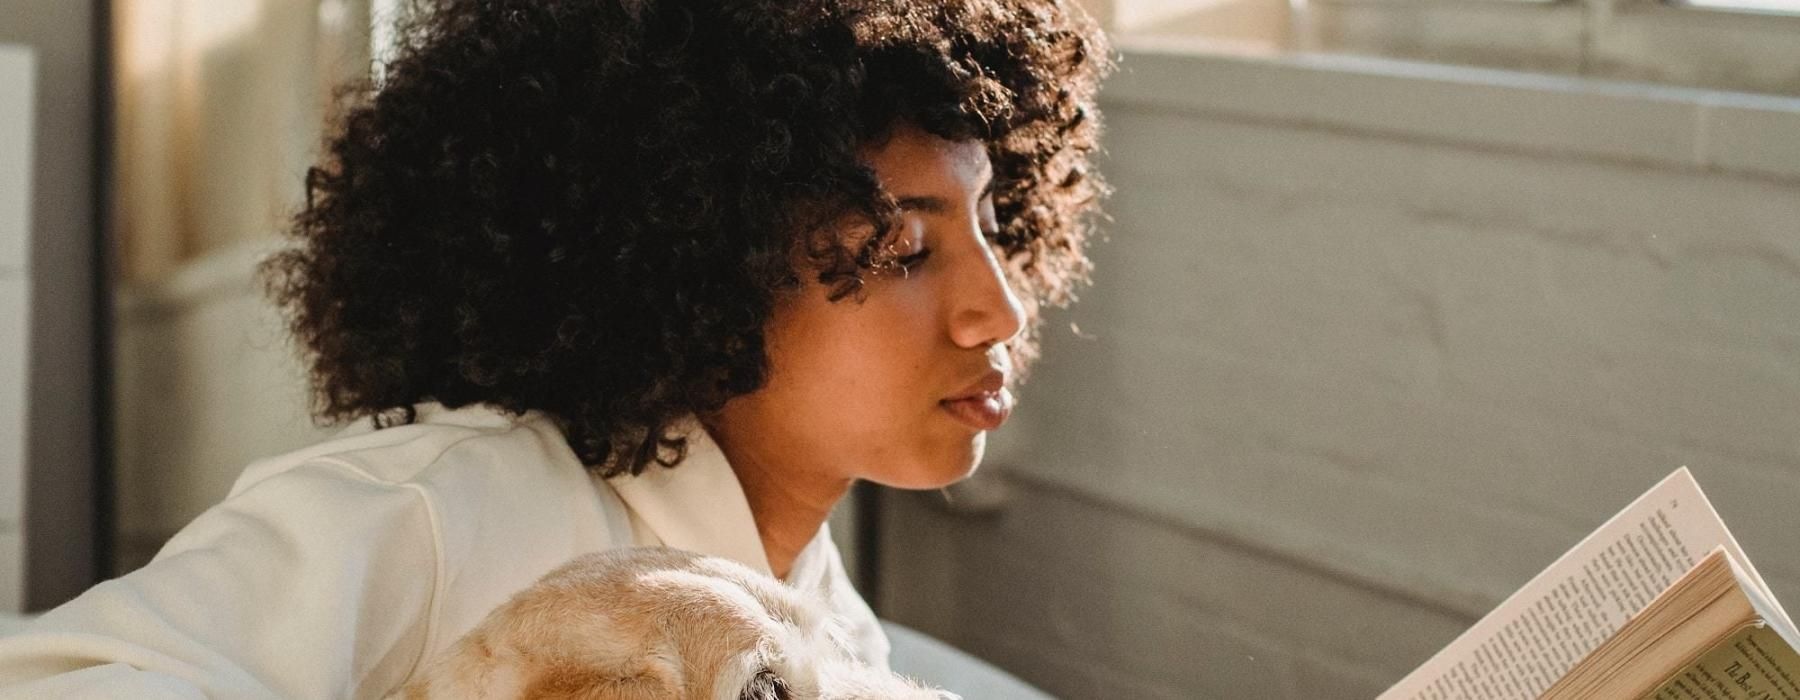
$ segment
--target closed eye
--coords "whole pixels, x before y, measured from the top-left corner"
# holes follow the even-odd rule
[[[903,270],[910,270],[915,268],[929,257],[933,251],[929,248],[923,248],[917,252],[894,260]]]

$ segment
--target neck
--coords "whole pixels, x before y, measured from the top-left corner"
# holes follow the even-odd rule
[[[853,480],[845,477],[831,476],[829,471],[795,463],[765,457],[765,452],[752,444],[739,444],[722,435],[715,438],[743,489],[772,573],[778,578],[786,579],[794,561],[815,536],[835,505],[849,490]]]

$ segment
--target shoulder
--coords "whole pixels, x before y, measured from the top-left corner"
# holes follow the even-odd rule
[[[415,423],[374,430],[366,419],[320,444],[250,464],[233,486],[227,505],[264,491],[284,510],[307,508],[312,512],[341,512],[334,503],[363,492],[410,493],[428,523],[428,535],[448,566],[511,566],[539,572],[580,552],[628,544],[631,536],[623,505],[577,459],[553,421],[536,411],[516,416],[481,405],[448,410],[436,404],[419,404]],[[304,484],[305,499],[281,496]],[[344,516],[380,526],[360,513]]]
[[[427,580],[434,580],[433,633],[425,646],[430,654],[452,641],[503,600],[577,554],[632,544],[627,509],[574,455],[554,422],[541,414],[512,415],[480,405],[448,410],[435,404],[420,404],[416,422],[375,430],[365,419],[322,443],[250,464],[225,501],[275,501],[287,517],[340,519],[331,528],[376,528],[408,542],[403,547],[436,553]],[[364,493],[384,493],[397,500],[409,494],[413,510],[404,523],[365,512],[349,512],[339,505]],[[374,538],[375,532],[335,537],[350,542]]]
[[[374,490],[415,492],[426,509],[432,537],[450,566],[462,562],[522,566],[539,572],[580,552],[628,544],[631,535],[622,504],[577,459],[553,421],[536,411],[516,416],[480,404],[451,410],[430,403],[418,405],[417,419],[411,424],[375,429],[365,419],[323,443],[251,464],[239,478],[226,502],[260,490],[281,490],[280,483],[313,480],[315,499],[328,509],[329,494]]]
[[[418,404],[415,422],[376,430],[367,418],[356,421],[327,441],[248,464],[230,492],[234,496],[249,490],[269,479],[308,466],[330,465],[350,479],[390,485],[423,484],[476,476],[517,482],[551,474],[584,473],[553,421],[535,412],[515,416],[480,404],[450,410],[434,403]]]

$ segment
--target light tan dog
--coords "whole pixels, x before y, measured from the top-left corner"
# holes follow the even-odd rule
[[[393,696],[410,700],[454,698],[555,698],[613,700],[959,700],[955,694],[925,689],[902,677],[869,667],[853,658],[843,634],[821,605],[774,579],[729,560],[659,547],[636,547],[582,556],[550,573],[500,607],[440,657],[422,677]]]

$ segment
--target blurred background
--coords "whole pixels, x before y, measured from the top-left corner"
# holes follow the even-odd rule
[[[1414,667],[1611,514],[1676,467],[1688,464],[1780,598],[1800,601],[1800,0],[1088,0],[1119,46],[1122,69],[1104,90],[1105,170],[1115,187],[1093,286],[1073,309],[1051,315],[1044,360],[980,475],[949,494],[864,491],[833,527],[879,614],[947,641],[1060,697],[1370,697]],[[320,439],[290,345],[251,273],[300,199],[334,84],[367,73],[385,46],[392,0],[0,0],[0,610],[43,610],[147,561],[174,531],[223,496],[245,463]]]

